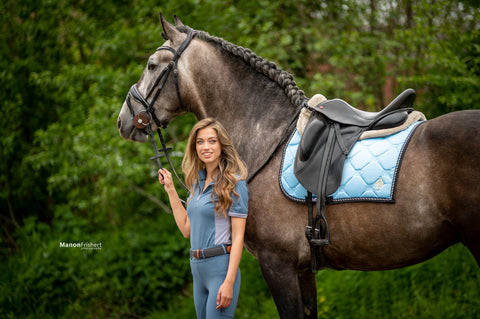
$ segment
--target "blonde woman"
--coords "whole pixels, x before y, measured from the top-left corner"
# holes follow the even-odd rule
[[[216,120],[208,118],[198,122],[191,131],[182,165],[182,169],[185,175],[185,183],[191,192],[185,210],[174,187],[170,172],[165,169],[159,169],[159,182],[165,186],[177,226],[185,238],[190,238],[191,248],[190,261],[194,286],[194,299],[197,318],[233,318],[238,300],[241,279],[239,266],[243,250],[245,228],[248,211],[248,191],[246,182],[247,170],[245,165],[239,157],[224,127]]]

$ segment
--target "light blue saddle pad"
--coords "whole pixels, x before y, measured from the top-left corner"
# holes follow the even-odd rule
[[[327,198],[327,203],[335,203],[361,201],[394,202],[394,190],[398,171],[403,154],[414,131],[420,122],[416,122],[404,130],[386,137],[374,138],[358,141],[352,148],[345,161],[340,185],[338,189]],[[299,182],[294,173],[294,161],[301,136],[296,130],[285,147],[280,172],[280,186],[285,196],[294,201],[305,203],[307,191]]]

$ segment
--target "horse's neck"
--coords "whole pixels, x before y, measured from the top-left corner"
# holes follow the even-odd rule
[[[240,61],[230,61],[230,63],[218,63],[214,72],[203,72],[205,78],[195,83],[216,83],[216,85],[203,85],[197,89],[202,91],[201,97],[207,97],[197,101],[197,110],[196,114],[198,118],[213,117],[219,120],[227,129],[239,154],[246,163],[250,173],[259,168],[267,159],[284,133],[286,127],[294,115],[295,109],[281,87],[276,83],[247,66]]]
[[[267,96],[267,98],[247,99],[246,104],[237,104],[237,112],[219,112],[217,117],[226,127],[240,156],[246,163],[251,174],[265,162],[272,152],[284,133],[286,127],[293,116],[294,109],[287,99],[283,101],[273,96]],[[280,90],[280,93],[283,97],[284,93]]]

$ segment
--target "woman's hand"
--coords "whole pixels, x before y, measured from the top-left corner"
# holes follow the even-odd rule
[[[237,217],[231,217],[232,227],[232,247],[230,252],[229,263],[227,274],[225,280],[219,289],[217,296],[217,309],[221,309],[226,308],[230,306],[233,296],[233,288],[243,251],[244,237],[245,230],[246,224],[246,219]]]
[[[225,281],[220,287],[217,296],[217,305],[216,309],[223,309],[229,307],[231,303],[233,296],[233,283],[232,283]]]
[[[175,191],[175,189],[171,173],[167,170],[164,168],[161,169],[160,168],[158,172],[159,176],[159,182],[163,185],[164,185],[166,191],[169,193],[172,191]]]
[[[174,185],[171,173],[163,168],[158,170],[159,177],[159,181],[164,187],[168,195],[173,214],[178,227],[184,236],[186,238],[190,237],[190,225],[188,216],[186,210],[182,204],[179,198]]]

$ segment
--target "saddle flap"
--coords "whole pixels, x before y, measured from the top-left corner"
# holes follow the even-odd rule
[[[308,161],[314,152],[316,147],[325,143],[326,141],[326,136],[325,131],[328,125],[327,121],[321,118],[321,116],[311,116],[308,122],[302,138],[299,145],[298,153],[299,161],[304,162]]]
[[[364,129],[357,126],[343,125],[329,120],[321,114],[314,112],[308,122],[299,144],[294,164],[294,173],[300,183],[310,192],[317,195],[333,193],[340,185],[344,161],[348,153],[360,136]]]

